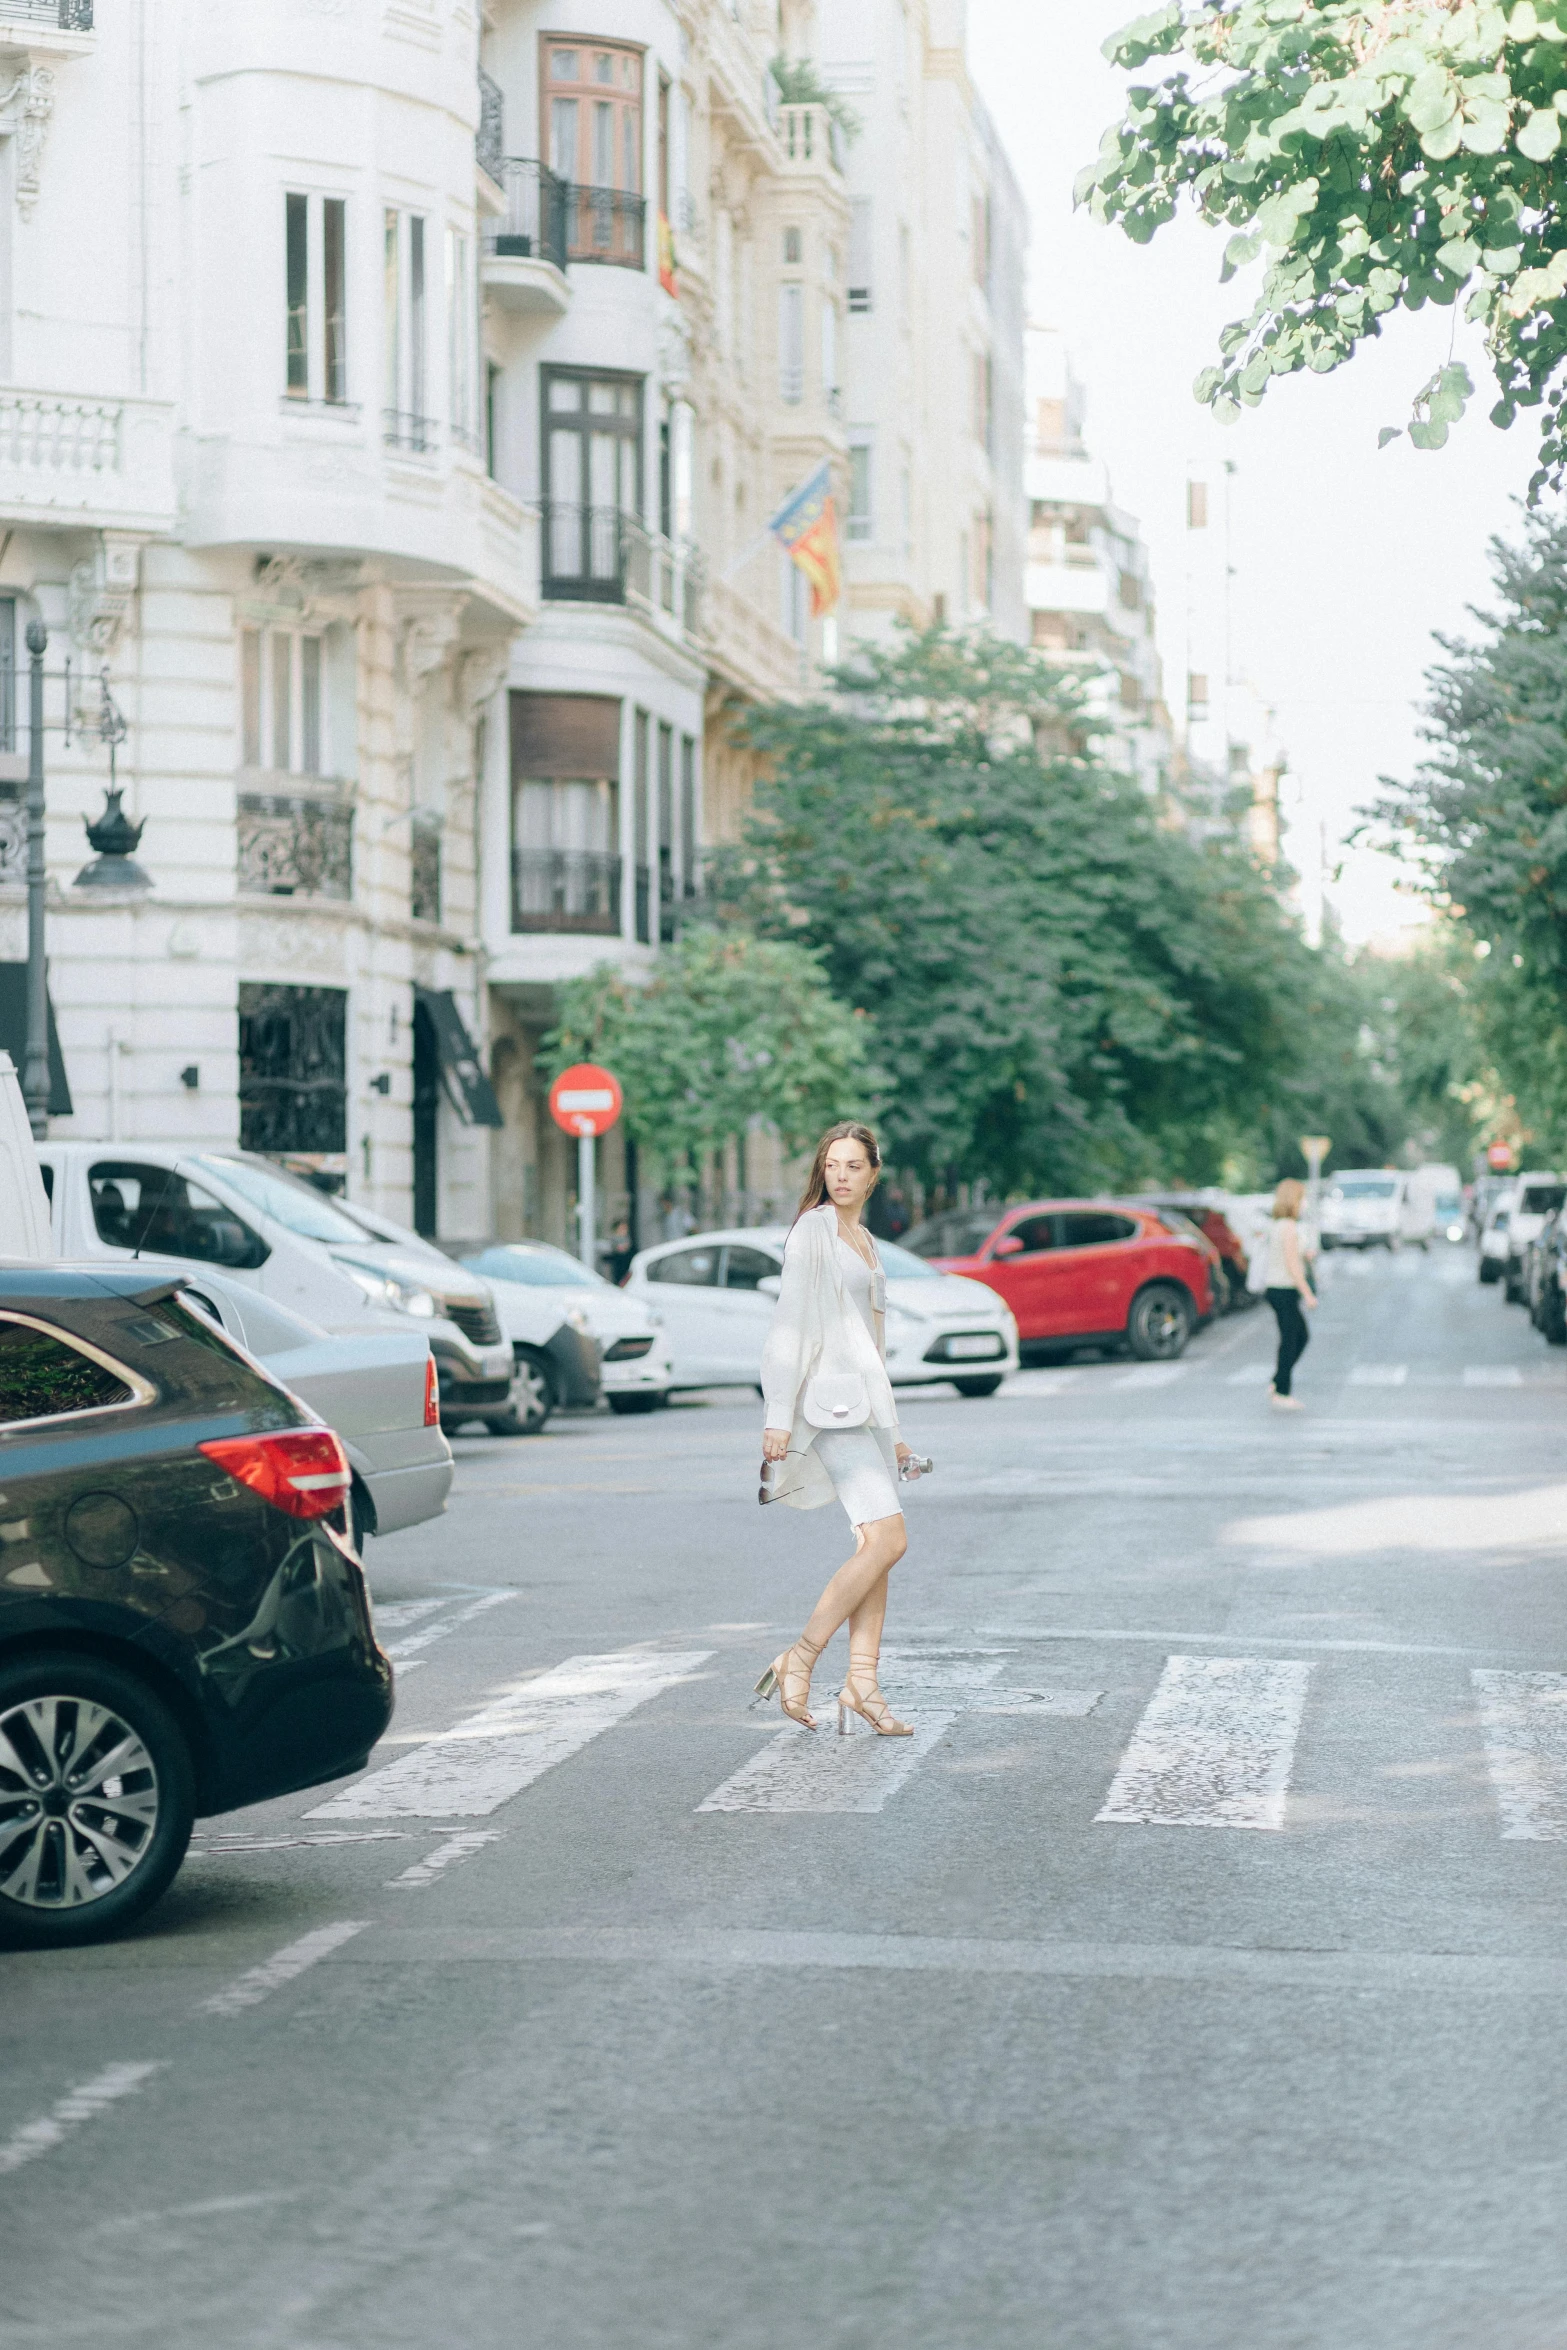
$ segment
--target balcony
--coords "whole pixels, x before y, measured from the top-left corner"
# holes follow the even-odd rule
[[[568,307],[570,295],[566,278],[568,186],[546,167],[529,159],[507,158],[498,163],[495,176],[506,200],[503,215],[485,226],[482,238],[481,276],[485,288],[505,306],[516,311],[560,316]]]
[[[311,896],[346,901],[351,897],[353,807],[341,802],[299,794],[265,794],[241,790],[237,803],[237,886],[242,893],[265,896]]]
[[[493,78],[481,67],[478,72],[479,116],[475,145],[477,166],[498,184],[501,182],[504,165],[504,93]]]
[[[77,397],[53,393],[0,389],[0,521],[56,521],[76,527],[170,532],[175,524],[175,500],[172,470],[173,407],[163,402]]]
[[[434,455],[437,449],[440,429],[435,420],[416,414],[388,409],[382,412],[383,440],[386,446],[401,453],[419,455]]]
[[[842,173],[842,135],[838,124],[821,102],[779,104],[775,126],[787,169],[797,173]]]
[[[696,550],[650,531],[635,517],[612,507],[590,507],[567,501],[545,501],[543,598],[558,601],[587,601],[628,605],[642,612],[675,637],[693,637],[700,630],[704,572]]]
[[[621,929],[620,905],[622,860],[608,851],[514,850],[511,925],[513,933],[573,933],[618,936]]]
[[[564,182],[566,247],[569,262],[615,265],[639,270],[644,267],[646,198],[611,188]]]
[[[0,0],[0,50],[12,53],[29,52],[40,59],[50,57],[65,58],[90,51],[93,46],[94,0]]]

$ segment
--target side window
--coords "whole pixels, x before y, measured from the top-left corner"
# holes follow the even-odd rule
[[[779,1261],[769,1253],[746,1246],[730,1246],[725,1253],[723,1287],[732,1290],[755,1291],[763,1278],[778,1276],[781,1270]]]
[[[653,1261],[647,1268],[648,1280],[686,1285],[715,1286],[720,1252],[715,1248],[708,1247],[681,1250]]]
[[[46,1198],[52,1206],[54,1186],[54,1172],[52,1166],[46,1163],[41,1163],[39,1170]]]
[[[200,1186],[172,1170],[142,1163],[104,1160],[89,1168],[89,1188],[97,1237],[107,1245],[241,1269],[258,1269],[270,1253],[265,1243],[235,1213]]]
[[[133,1388],[108,1368],[52,1334],[0,1317],[0,1426],[127,1404],[134,1400]]]
[[[1124,1241],[1135,1236],[1138,1227],[1134,1219],[1106,1212],[1068,1212],[1061,1217],[1061,1245],[1067,1247],[1084,1247]]]
[[[1024,1219],[1009,1229],[1005,1237],[1021,1241],[1024,1254],[1039,1253],[1054,1248],[1056,1218],[1048,1213]]]

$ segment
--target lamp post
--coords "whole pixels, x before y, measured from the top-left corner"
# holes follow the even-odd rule
[[[45,926],[46,873],[43,735],[44,659],[49,633],[40,621],[29,622],[25,638],[29,659],[29,762],[27,788],[28,902],[27,1028],[21,1089],[35,1141],[46,1136],[50,1087],[48,1049]]]

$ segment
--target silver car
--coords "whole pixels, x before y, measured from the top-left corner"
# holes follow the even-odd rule
[[[391,1329],[327,1333],[285,1305],[208,1270],[197,1273],[175,1261],[143,1258],[144,1266],[182,1280],[184,1297],[205,1311],[269,1373],[316,1413],[342,1440],[353,1471],[351,1505],[356,1541],[397,1532],[443,1513],[453,1476],[453,1455],[439,1423],[439,1400],[432,1355],[424,1333]]]

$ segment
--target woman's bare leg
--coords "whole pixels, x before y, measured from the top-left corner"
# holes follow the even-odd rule
[[[880,1586],[884,1613],[886,1576],[906,1551],[906,1530],[902,1513],[868,1523],[856,1529],[856,1551],[829,1581],[806,1625],[804,1637],[817,1650],[825,1647],[839,1627],[854,1615]]]
[[[881,1643],[887,1603],[889,1576],[885,1573],[849,1617],[851,1672],[868,1675],[873,1681],[877,1678]]]

